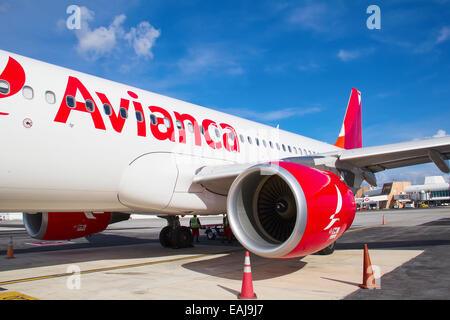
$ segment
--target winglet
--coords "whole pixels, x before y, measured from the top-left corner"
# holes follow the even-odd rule
[[[362,134],[361,111],[361,92],[354,88],[353,87],[351,93],[346,112],[339,136],[335,144],[334,145],[341,148],[346,149],[354,149],[362,147]]]

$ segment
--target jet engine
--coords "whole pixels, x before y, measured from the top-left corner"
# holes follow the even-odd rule
[[[290,162],[272,162],[253,166],[241,173],[232,184],[228,194],[227,205],[228,218],[233,232],[238,241],[251,252],[264,257],[275,258],[291,258],[305,256],[322,250],[333,244],[352,224],[356,210],[354,195],[348,186],[338,176],[333,173]]]
[[[23,213],[24,224],[28,234],[34,238],[44,240],[65,240],[79,238],[105,230],[109,224],[129,219],[129,214],[117,212],[91,213],[92,212],[41,212],[37,213]]]

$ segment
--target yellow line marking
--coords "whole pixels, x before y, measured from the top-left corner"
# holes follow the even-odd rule
[[[24,294],[19,292],[12,291],[10,292],[0,294],[0,300],[38,300],[38,299]]]
[[[109,271],[113,270],[145,266],[163,263],[173,262],[192,259],[200,258],[213,255],[220,254],[225,254],[243,249],[232,249],[234,250],[229,250],[221,252],[204,254],[183,257],[163,260],[157,261],[153,261],[135,264],[126,265],[111,267],[100,268],[81,271],[79,274],[88,274],[98,272]],[[0,286],[5,285],[27,282],[61,277],[70,276],[75,273],[62,273],[60,274],[49,275],[20,279],[0,282]]]

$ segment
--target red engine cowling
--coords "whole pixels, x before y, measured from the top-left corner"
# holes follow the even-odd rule
[[[277,162],[257,165],[240,174],[233,183],[228,194],[227,205],[228,218],[234,234],[241,244],[250,251],[261,256],[273,258],[291,258],[305,256],[324,249],[335,241],[350,227],[355,216],[356,208],[354,196],[349,187],[336,175],[330,172],[307,167],[299,164],[287,162]]]
[[[41,212],[32,214],[28,213],[24,213],[24,224],[28,233],[31,237],[43,240],[65,240],[79,238],[105,230],[111,221],[111,213],[109,212],[102,213],[80,212]]]

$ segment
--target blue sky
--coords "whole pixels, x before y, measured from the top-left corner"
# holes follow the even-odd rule
[[[370,146],[450,134],[450,0],[421,1],[338,1],[266,1],[262,0],[192,1],[151,0],[103,1],[64,1],[0,0],[0,48],[48,62],[241,116],[324,141],[334,143],[339,132],[351,88],[355,87],[362,92],[363,114],[363,145]],[[380,181],[407,179],[421,184],[424,175],[441,175],[432,164],[388,171],[378,175]],[[381,11],[381,30],[369,30],[366,25],[368,5],[377,4]],[[68,5],[81,6],[81,30],[69,30],[66,25]]]

